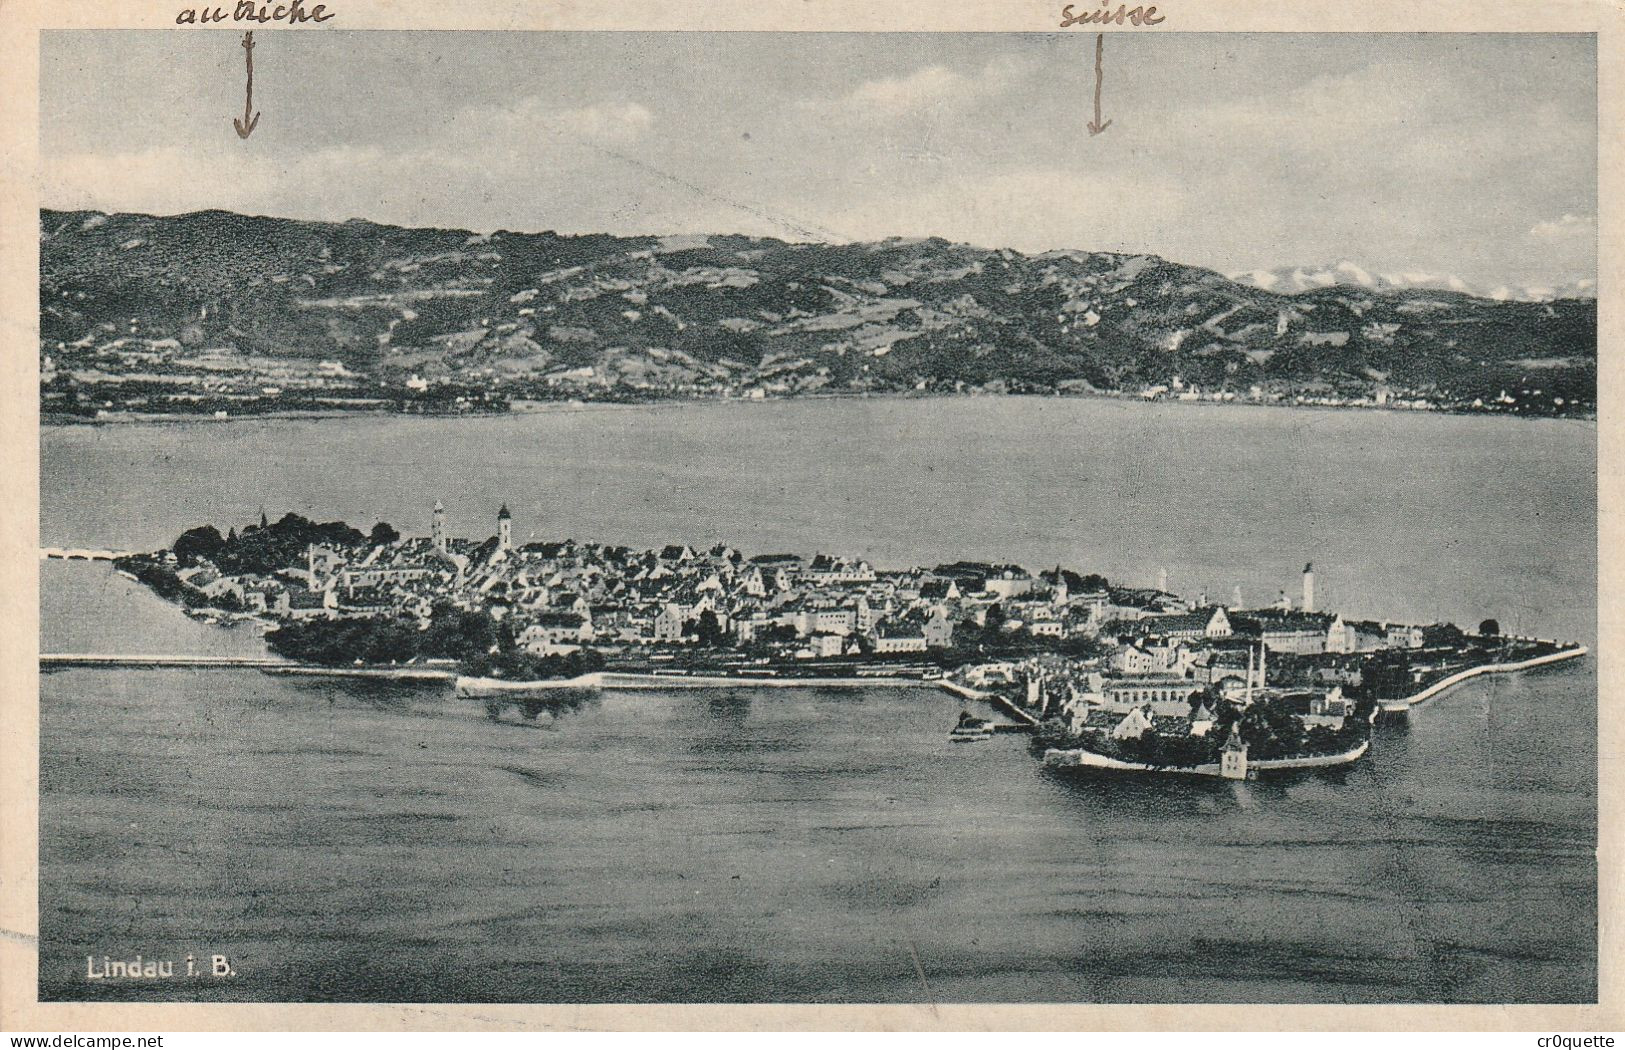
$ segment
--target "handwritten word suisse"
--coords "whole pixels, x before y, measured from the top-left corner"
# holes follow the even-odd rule
[[[176,16],[175,24],[206,24],[230,21],[263,23],[286,22],[291,25],[311,22],[322,23],[336,16],[324,4],[317,4],[307,9],[301,0],[293,0],[289,3],[259,3],[254,0],[240,0],[228,15],[225,7],[202,7],[182,9]]]
[[[1077,14],[1070,3],[1062,8],[1060,28],[1067,28],[1073,25],[1104,25],[1109,24],[1122,25],[1126,22],[1136,26],[1153,26],[1165,22],[1165,16],[1159,14],[1156,5],[1129,7],[1125,4],[1119,4],[1114,8],[1109,0],[1102,0],[1102,6],[1098,9]]]

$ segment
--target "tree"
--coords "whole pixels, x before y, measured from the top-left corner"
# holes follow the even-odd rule
[[[1343,750],[1344,741],[1338,732],[1328,726],[1317,725],[1308,729],[1305,735],[1303,750],[1311,754],[1328,754]]]
[[[712,610],[706,609],[701,612],[698,618],[684,624],[683,635],[696,637],[700,645],[710,647],[723,644],[726,639],[717,616]]]
[[[1277,757],[1297,750],[1302,739],[1302,723],[1289,711],[1270,702],[1258,702],[1246,709],[1240,720],[1240,731],[1243,738],[1253,750],[1253,758]]]
[[[1035,731],[1035,736],[1039,743],[1047,747],[1065,748],[1077,745],[1080,739],[1078,735],[1073,732],[1070,724],[1067,720],[1057,716],[1051,716],[1042,721]]]
[[[216,554],[211,556],[222,572],[233,575],[252,574],[270,575],[279,569],[303,565],[309,544],[339,547],[356,547],[365,543],[365,535],[343,522],[316,523],[291,513],[261,528],[248,528],[238,535],[236,542],[228,545],[222,540]],[[209,525],[186,534],[200,536],[203,542],[209,542],[205,529],[218,535]],[[175,552],[180,558],[181,552],[178,546]]]
[[[1372,654],[1364,660],[1361,669],[1362,681],[1358,691],[1360,696],[1376,698],[1397,698],[1414,692],[1409,653],[1402,650],[1391,650]]]
[[[1499,636],[1500,632],[1500,626],[1497,620],[1493,618],[1487,618],[1480,623],[1478,630],[1479,635],[1489,637]]]
[[[213,559],[225,545],[225,540],[214,526],[206,525],[185,531],[175,542],[172,549],[180,564],[191,565],[201,558]]]
[[[757,641],[786,643],[796,641],[798,637],[796,629],[793,625],[781,623],[772,623],[759,630],[756,635]]]
[[[1107,655],[1110,647],[1098,638],[1079,634],[1054,640],[1053,651],[1074,659],[1085,660]]]
[[[424,655],[431,657],[466,659],[477,654],[487,653],[493,648],[501,648],[502,636],[495,621],[486,612],[459,609],[443,603],[432,610],[430,626],[423,632],[419,647]]]
[[[400,533],[386,522],[379,522],[374,525],[369,534],[369,540],[375,546],[386,546],[397,542],[400,538]]]
[[[1158,767],[1189,768],[1216,761],[1222,740],[1210,734],[1204,737],[1188,736],[1166,736],[1149,732],[1142,736],[1121,741],[1118,746],[1124,757]]]
[[[1466,643],[1466,635],[1461,629],[1452,623],[1447,622],[1424,627],[1424,643],[1428,648],[1441,647],[1459,648]]]

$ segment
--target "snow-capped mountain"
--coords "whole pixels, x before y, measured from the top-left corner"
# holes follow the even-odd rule
[[[1336,285],[1360,287],[1375,291],[1422,289],[1447,290],[1489,299],[1540,302],[1566,298],[1590,299],[1596,297],[1595,280],[1587,279],[1556,286],[1476,286],[1456,276],[1423,272],[1377,273],[1345,260],[1333,264],[1314,268],[1284,267],[1271,270],[1256,270],[1230,274],[1231,279],[1263,290],[1284,294],[1293,294]]]

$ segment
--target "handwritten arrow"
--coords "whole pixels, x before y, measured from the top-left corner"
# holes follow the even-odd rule
[[[1104,36],[1101,32],[1097,37],[1095,64],[1094,120],[1086,125],[1092,137],[1101,133],[1113,122],[1109,120],[1101,121],[1101,95],[1103,79],[1103,69],[1102,65]]]
[[[252,53],[254,46],[251,30],[244,35],[241,45],[245,50],[245,58],[247,78],[244,115],[241,120],[233,118],[233,124],[239,137],[246,140],[256,127],[260,116],[259,112],[253,112],[251,118],[252,104],[253,70]]]

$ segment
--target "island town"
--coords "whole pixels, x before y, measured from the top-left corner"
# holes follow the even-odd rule
[[[481,541],[448,535],[443,506],[434,504],[427,536],[405,537],[383,522],[365,533],[343,522],[316,523],[294,513],[220,531],[211,525],[190,529],[165,551],[118,554],[117,569],[207,621],[248,620],[262,625],[281,672],[451,679],[463,694],[498,698],[582,686],[846,685],[929,684],[988,708],[991,718],[963,714],[950,739],[976,742],[1004,730],[1030,733],[1047,766],[1249,778],[1270,770],[1346,765],[1366,754],[1379,715],[1398,714],[1476,674],[1524,670],[1581,656],[1584,646],[1505,635],[1493,619],[1469,631],[1450,623],[1414,624],[1350,619],[1316,605],[1314,566],[1267,604],[1245,603],[1238,587],[1227,602],[1175,594],[1162,571],[1153,587],[1130,587],[1060,566],[1035,572],[1016,565],[961,561],[928,568],[881,569],[860,558],[821,553],[747,554],[723,544],[700,550],[680,543],[647,550],[569,540],[515,543],[513,516],[505,505],[494,514],[495,533]]]

